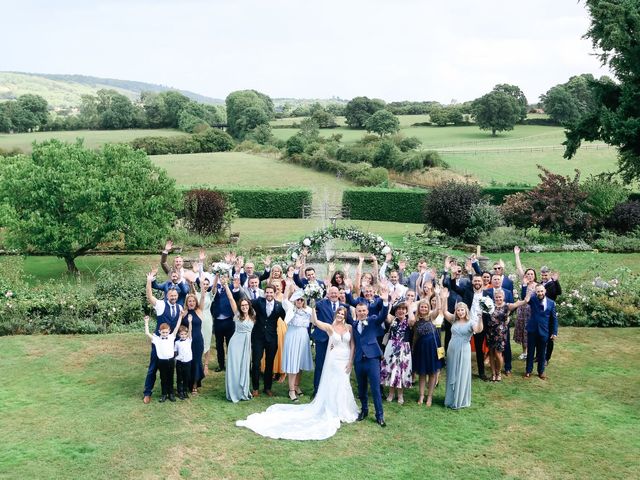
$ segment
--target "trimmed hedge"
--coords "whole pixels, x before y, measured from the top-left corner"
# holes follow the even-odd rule
[[[489,202],[494,205],[500,205],[503,203],[506,196],[521,192],[525,192],[530,190],[534,187],[529,187],[525,186],[521,187],[499,186],[491,186],[489,187],[483,187],[481,190],[481,195],[484,197],[488,197]]]
[[[343,207],[350,207],[350,219],[389,221],[415,223],[424,223],[424,205],[428,191],[423,189],[397,189],[375,188],[356,188],[344,190],[342,200]]]
[[[239,217],[244,218],[302,218],[302,205],[310,205],[312,201],[312,191],[304,189],[284,188],[262,188],[258,187],[234,188],[216,188],[197,186],[179,186],[185,192],[195,188],[206,188],[224,193],[235,206]]]

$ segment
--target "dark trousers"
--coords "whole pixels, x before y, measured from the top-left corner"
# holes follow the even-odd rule
[[[368,413],[368,387],[370,386],[376,414],[376,419],[383,419],[384,417],[381,392],[380,387],[380,358],[370,358],[362,357],[354,362],[356,376],[358,388],[358,395],[361,402],[363,413]]]
[[[264,383],[264,391],[271,390],[273,377],[273,363],[278,349],[277,338],[271,342],[266,341],[264,338],[257,337],[252,339],[252,362],[251,373],[253,390],[259,390],[260,368],[261,360],[264,353],[265,356]]]
[[[444,323],[448,323],[446,320],[443,324],[442,330],[444,330],[444,344],[445,352],[448,351],[448,346],[452,337],[450,325],[446,330],[444,327]]]
[[[546,350],[546,354],[545,358],[548,362],[551,358],[553,351],[555,342],[549,338],[548,342],[547,340]]]
[[[315,365],[313,385],[313,392],[314,396],[317,393],[325,359],[328,343],[328,341],[319,341],[315,343]]]
[[[227,349],[230,340],[235,331],[235,324],[232,318],[226,319],[214,319],[214,332],[216,344],[216,348],[217,360],[219,368],[225,369],[225,351],[224,346],[226,341]]]
[[[537,331],[535,332],[527,332],[527,352],[526,373],[533,373],[534,353],[537,361],[537,371],[539,375],[545,372],[545,354],[548,337],[540,335]]]
[[[157,362],[158,369],[160,372],[162,395],[169,395],[173,394],[173,385],[174,363],[174,358],[170,359],[158,359]]]
[[[483,345],[485,337],[484,329],[481,333],[474,334],[474,339],[475,345],[478,374],[482,378],[485,374]]]
[[[192,362],[188,362],[176,361],[176,366],[177,388],[178,393],[188,393],[190,389],[191,374]]]
[[[144,386],[144,396],[151,396],[155,382],[156,378],[156,373],[158,369],[157,361],[158,362],[155,345],[152,344],[151,349],[149,364]]]
[[[510,330],[511,329],[507,328],[506,337],[505,348],[503,353],[504,365],[504,372],[512,372],[512,354],[511,347]]]

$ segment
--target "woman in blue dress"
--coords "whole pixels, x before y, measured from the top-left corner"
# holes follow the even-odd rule
[[[424,404],[425,384],[428,378],[427,399],[426,404],[429,408],[432,404],[432,398],[440,369],[443,367],[443,362],[438,357],[437,350],[441,346],[439,333],[433,322],[440,310],[437,300],[432,304],[433,295],[430,299],[423,299],[418,304],[414,329],[414,355],[413,364],[414,372],[418,374],[419,378],[419,395],[418,404]]]
[[[227,350],[227,363],[225,375],[226,399],[235,403],[244,400],[251,400],[250,385],[251,335],[255,320],[255,312],[248,298],[243,298],[236,303],[229,287],[227,278],[223,276],[221,280],[234,313],[235,331],[229,342]]]
[[[464,302],[458,302],[455,307],[455,313],[451,314],[443,308],[443,314],[446,320],[452,324],[451,331],[452,335],[447,352],[447,364],[445,406],[454,409],[469,407],[471,403],[471,352],[470,339],[473,334],[482,332],[483,326],[482,321],[471,321],[468,307]],[[441,305],[447,305],[447,300],[449,293],[447,289],[443,287],[441,295]]]
[[[193,357],[191,365],[191,377],[189,386],[193,395],[198,393],[197,389],[201,387],[201,382],[204,377],[203,359],[204,349],[204,340],[202,332],[202,322],[203,314],[202,310],[199,306],[196,295],[189,293],[185,300],[185,307],[183,310],[183,324],[189,325],[188,318],[191,318],[192,340],[192,351]],[[202,305],[204,301],[199,304]]]
[[[300,388],[301,371],[312,371],[313,366],[308,329],[311,321],[312,310],[307,305],[302,290],[296,290],[288,301],[285,293],[282,303],[286,312],[285,321],[287,328],[284,341],[283,364],[283,370],[287,374],[289,386],[289,398],[294,402],[298,402],[298,396],[302,395]],[[288,287],[286,294],[291,290]]]

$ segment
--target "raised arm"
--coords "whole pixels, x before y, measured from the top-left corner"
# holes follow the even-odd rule
[[[179,329],[181,325],[182,321],[182,316],[179,316],[178,320],[174,329],[172,333],[172,335],[176,336]],[[191,321],[191,316],[190,314],[188,319],[189,321],[189,329],[191,329],[192,322]]]
[[[531,288],[527,288],[526,294],[525,298],[515,302],[507,304],[509,311],[510,312],[516,309],[521,306],[526,305],[529,301],[533,292]]]
[[[170,270],[167,261],[169,252],[171,251],[173,247],[173,243],[171,240],[167,240],[165,246],[164,250],[162,251],[161,256],[160,264],[163,270],[168,275]]]
[[[220,280],[223,285],[234,315],[238,315],[238,308],[236,302],[230,289],[229,286],[227,277],[224,277]]]
[[[316,309],[312,307],[311,312],[311,323],[316,327],[330,335],[332,334],[333,330],[330,324],[323,322],[318,321],[317,318]]]
[[[376,283],[380,281],[379,270],[379,264],[378,259],[376,255],[372,254],[371,257],[373,268],[372,276],[374,277],[374,282]]]
[[[153,295],[152,288],[152,282],[155,281],[156,276],[157,272],[157,268],[153,268],[147,275],[146,290],[146,295],[148,303],[152,306],[155,307],[157,300]]]
[[[524,270],[521,262],[520,255],[521,249],[517,246],[514,247],[514,252],[516,267],[517,272],[521,279],[524,278]]]
[[[455,316],[454,314],[448,312],[448,309],[444,308],[443,309],[443,305],[447,305],[449,294],[449,290],[444,286],[441,290],[441,294],[440,301],[441,311],[444,317],[449,323],[453,323]]]

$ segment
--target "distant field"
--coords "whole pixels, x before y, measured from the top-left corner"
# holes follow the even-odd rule
[[[336,178],[334,174],[318,172],[314,170],[278,161],[274,156],[259,156],[241,152],[151,156],[153,162],[165,169],[181,185],[205,184],[220,186],[252,186],[291,187],[296,186],[310,188],[313,193],[313,201],[317,206],[325,202],[340,206],[343,190],[354,185],[348,181]]]
[[[429,115],[399,115],[398,118],[400,122],[401,128],[407,127],[415,123],[422,123],[430,120]],[[291,125],[294,123],[298,124],[307,117],[295,117],[291,118],[276,119],[270,122],[271,126]],[[336,117],[336,123],[340,126],[346,127],[346,119],[343,115]],[[326,130],[330,131],[331,129]]]
[[[107,143],[126,143],[138,137],[147,136],[160,136],[167,137],[186,134],[178,130],[168,129],[129,129],[125,130],[92,130],[70,131],[42,132],[11,134],[0,134],[0,148],[7,150],[18,147],[25,152],[30,152],[33,141],[42,142],[49,139],[57,139],[69,142],[73,142],[78,138],[83,138],[86,146],[91,148],[95,148]]]

